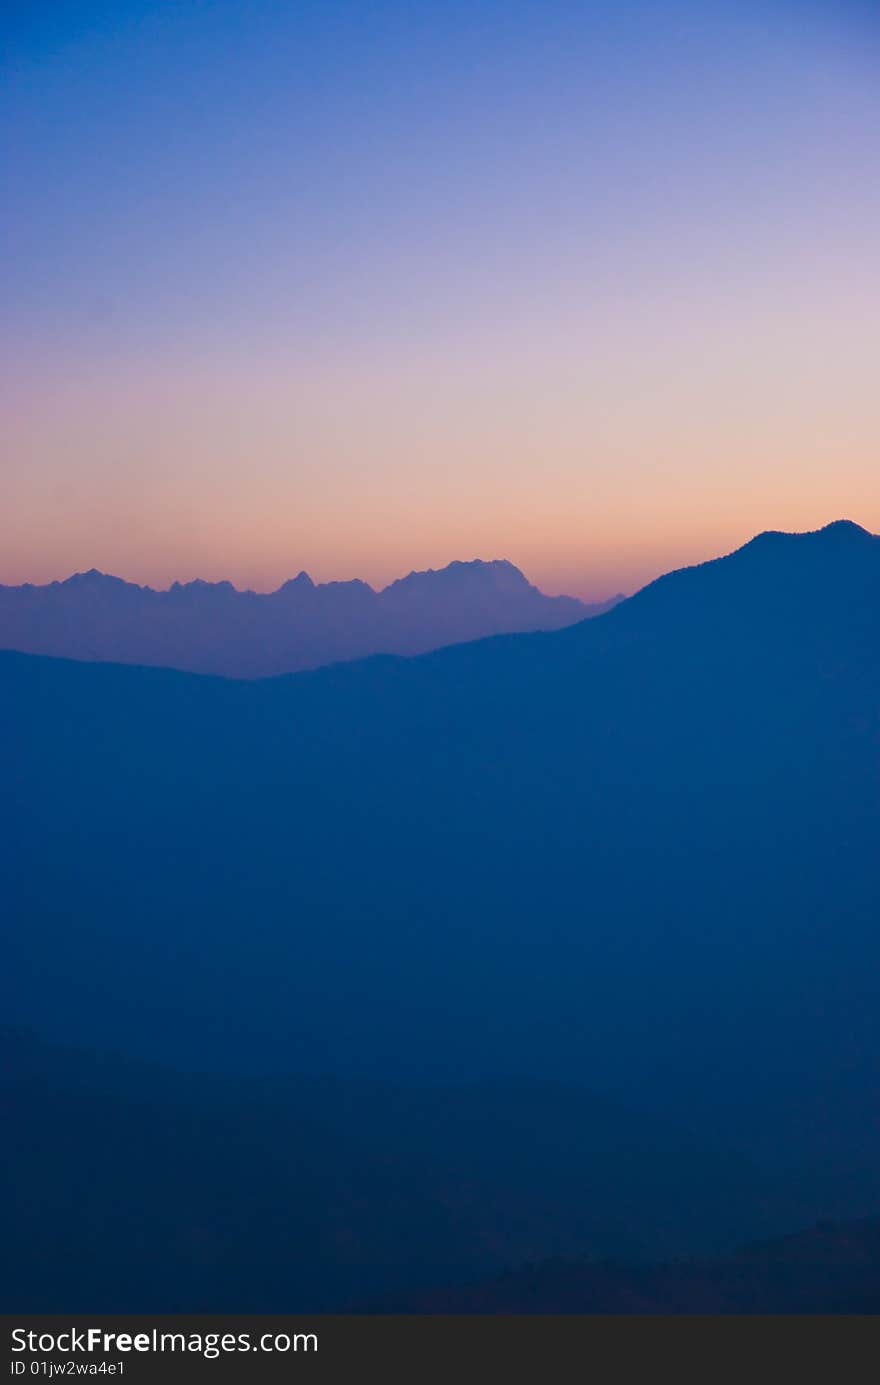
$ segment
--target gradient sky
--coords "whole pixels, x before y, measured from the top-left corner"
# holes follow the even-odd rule
[[[237,0],[27,4],[4,5],[0,110],[5,137],[0,582],[44,581],[93,566],[157,586],[198,576],[267,589],[304,567],[318,580],[360,576],[375,583],[456,558],[508,556],[546,589],[596,597],[634,588],[663,570],[729,550],[762,528],[812,528],[844,515],[880,531],[880,20],[877,5],[846,0],[442,1]]]

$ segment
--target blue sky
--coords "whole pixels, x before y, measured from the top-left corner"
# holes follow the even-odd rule
[[[842,513],[880,527],[872,351],[877,344],[880,114],[875,7],[856,3],[443,3],[183,3],[7,6],[2,55],[7,167],[3,350],[12,420],[3,461],[10,487],[0,580],[44,579],[92,563],[156,582],[200,574],[270,585],[293,570],[385,580],[407,568],[474,556],[510,556],[546,584],[597,595],[747,536],[752,527],[808,527]]]

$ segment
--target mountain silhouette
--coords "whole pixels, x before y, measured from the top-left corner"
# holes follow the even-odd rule
[[[268,595],[236,590],[231,583],[198,580],[159,591],[92,570],[42,586],[0,587],[0,647],[55,656],[166,666],[191,671],[250,678],[301,670],[381,652],[414,654],[448,644],[504,632],[556,629],[607,610],[621,597],[591,606],[571,597],[546,597],[507,561],[454,562],[440,571],[414,572],[378,592],[360,580],[315,585],[305,571]]]
[[[48,1046],[25,1033],[0,1029],[0,1099],[4,1120],[17,1137],[4,1145],[4,1175],[16,1194],[0,1210],[4,1251],[0,1290],[8,1311],[316,1311],[363,1307],[379,1295],[494,1273],[508,1264],[553,1255],[640,1256],[725,1249],[747,1224],[755,1235],[789,1225],[780,1207],[766,1218],[767,1182],[743,1160],[730,1159],[672,1123],[649,1119],[576,1087],[549,1082],[501,1081],[429,1085],[290,1076],[240,1078],[181,1072],[98,1053]]]
[[[825,1220],[809,1230],[745,1247],[727,1257],[710,1260],[683,1259],[667,1263],[618,1263],[581,1257],[576,1261],[558,1257],[483,1281],[414,1295],[384,1305],[386,1310],[432,1313],[747,1314],[877,1314],[880,1310],[880,1217],[840,1223]]]
[[[708,1146],[694,1133],[564,1084],[512,1080],[428,1085],[288,1076],[238,1078],[176,1071],[104,1054],[47,1045],[25,1032],[0,1027],[0,1111],[16,1137],[4,1145],[4,1175],[16,1194],[0,1210],[4,1250],[0,1291],[8,1311],[70,1311],[679,1312],[876,1312],[880,1307],[880,1220],[821,1224],[790,1237],[777,1234],[800,1212],[804,1191]],[[733,1250],[746,1231],[764,1239]]]
[[[410,658],[382,657],[254,682],[7,653],[0,656],[3,803],[10,806],[0,839],[8,924],[1,1000],[8,1019],[57,1039],[217,1072],[335,1072],[340,1078],[425,1083],[506,1079],[566,1081],[677,1121],[803,1195],[788,1224],[865,1215],[880,1204],[880,1140],[875,1100],[880,1066],[880,890],[876,846],[880,824],[880,540],[844,522],[808,535],[764,534],[726,558],[668,575],[600,617],[551,633],[502,635]]]

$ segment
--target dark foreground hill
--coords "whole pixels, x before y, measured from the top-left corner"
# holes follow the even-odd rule
[[[880,540],[845,522],[811,535],[764,534],[728,558],[664,578],[604,616],[555,633],[498,637],[411,659],[382,658],[254,684],[7,654],[0,661],[5,946],[1,1001],[8,1018],[62,1039],[218,1071],[295,1071],[423,1082],[515,1077],[566,1080],[684,1120],[718,1146],[739,1150],[804,1187],[821,1172],[827,1189],[803,1205],[804,1216],[860,1216],[880,1204],[876,1095],[880,1054],[880,875],[876,859],[880,813]]]
[[[45,585],[0,586],[0,647],[54,656],[158,666],[244,678],[263,677],[381,653],[416,654],[448,644],[514,631],[554,630],[603,612],[621,598],[590,606],[572,597],[546,597],[507,561],[453,563],[439,571],[414,572],[379,591],[358,580],[315,585],[304,571],[268,595],[236,590],[229,581],[177,583],[165,591],[140,586],[94,570]]]
[[[779,1232],[823,1193],[761,1174],[742,1159],[726,1157],[688,1132],[561,1083],[502,1081],[433,1086],[303,1077],[232,1078],[172,1071],[122,1058],[44,1045],[26,1033],[0,1029],[0,1113],[8,1133],[0,1157],[7,1196],[0,1214],[3,1248],[0,1294],[6,1311],[317,1311],[524,1312],[880,1312],[880,1221],[833,1225],[719,1256],[745,1233]],[[658,1261],[656,1257],[700,1253],[717,1257]]]
[[[788,1224],[779,1205],[781,1191],[740,1159],[725,1157],[673,1125],[627,1111],[577,1088],[549,1082],[501,1081],[432,1086],[318,1078],[235,1078],[179,1073],[129,1060],[43,1045],[26,1034],[0,1030],[0,1107],[6,1132],[0,1157],[7,1192],[0,1215],[4,1248],[0,1293],[5,1311],[284,1311],[363,1307],[378,1295],[484,1274],[546,1254],[657,1255],[684,1248],[709,1250],[730,1244],[744,1224],[764,1231]]]
[[[824,1222],[807,1231],[745,1247],[729,1257],[712,1260],[685,1260],[657,1264],[555,1259],[462,1287],[423,1292],[396,1303],[390,1310],[436,1313],[559,1314],[880,1314],[880,1217],[845,1223]]]

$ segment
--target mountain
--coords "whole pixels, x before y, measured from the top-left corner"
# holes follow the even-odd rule
[[[493,1273],[506,1264],[554,1254],[641,1255],[726,1246],[743,1222],[764,1229],[765,1181],[743,1161],[725,1157],[671,1125],[637,1115],[578,1088],[548,1082],[502,1081],[433,1086],[285,1076],[240,1078],[178,1072],[109,1055],[45,1045],[26,1033],[0,1029],[0,1107],[10,1138],[1,1155],[6,1186],[16,1189],[0,1210],[4,1251],[0,1290],[7,1311],[320,1311],[362,1307],[378,1296]]]
[[[0,586],[0,647],[55,656],[173,667],[190,671],[251,678],[301,670],[378,653],[415,654],[444,645],[506,632],[556,629],[605,611],[621,597],[591,606],[569,597],[546,597],[509,562],[454,562],[440,571],[415,572],[378,592],[360,580],[315,585],[305,571],[267,595],[237,590],[228,582],[175,583],[166,592],[143,587],[92,570],[49,585]]]
[[[556,632],[497,636],[409,659],[383,657],[253,683],[6,653],[0,657],[0,785],[6,810],[0,843],[7,934],[0,997],[6,1017],[53,1038],[218,1072],[294,1071],[418,1083],[554,1078],[677,1121],[786,1182],[803,1200],[788,1224],[865,1215],[880,1204],[880,1134],[875,1107],[880,1064],[880,885],[876,848],[880,817],[880,540],[844,522],[809,535],[764,534],[726,558],[666,576],[602,616]]]
[[[798,1193],[671,1124],[628,1110],[579,1088],[549,1082],[501,1081],[431,1086],[296,1076],[236,1078],[171,1070],[106,1054],[48,1045],[25,1032],[0,1027],[0,1112],[15,1137],[2,1145],[3,1177],[15,1193],[0,1210],[4,1250],[0,1294],[8,1311],[121,1312],[225,1311],[534,1312],[877,1312],[880,1308],[880,1220],[820,1225],[794,1236],[765,1238],[798,1213]],[[745,1229],[766,1239],[731,1251]]]
[[[821,1222],[810,1230],[744,1247],[731,1256],[709,1260],[682,1260],[666,1263],[616,1263],[611,1261],[551,1259],[480,1282],[417,1294],[387,1306],[388,1310],[429,1313],[728,1314],[877,1314],[880,1310],[880,1217],[847,1223]]]

